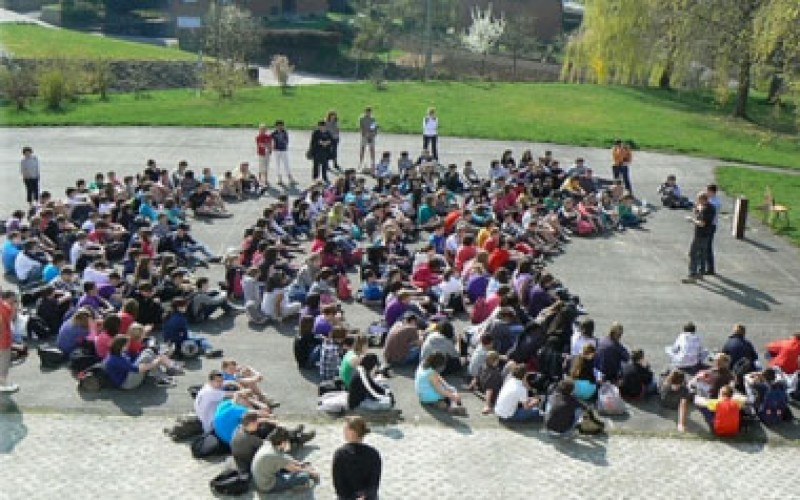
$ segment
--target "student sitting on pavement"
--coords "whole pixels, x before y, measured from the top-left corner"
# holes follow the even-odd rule
[[[209,353],[212,349],[211,345],[206,339],[192,335],[188,327],[188,320],[186,314],[188,307],[187,299],[181,298],[175,298],[171,304],[171,312],[165,320],[162,326],[162,330],[164,342],[170,345],[174,356],[179,357],[193,357],[198,354]]]
[[[452,322],[447,321],[439,323],[432,323],[427,332],[420,351],[420,359],[424,359],[434,352],[440,352],[445,355],[446,363],[442,373],[444,375],[459,373],[462,368],[460,353],[456,345],[455,332]]]
[[[260,447],[253,458],[251,471],[252,477],[256,490],[262,493],[277,493],[292,489],[311,489],[319,479],[319,473],[307,463],[301,463],[287,454],[291,448],[291,434],[285,429],[279,426],[269,436],[263,446]]]
[[[368,338],[362,335],[357,336],[347,336],[343,342],[343,348],[345,352],[342,358],[339,369],[339,377],[344,384],[345,388],[349,388],[354,375],[364,356],[368,347]]]
[[[347,334],[347,330],[342,327],[334,327],[329,336],[325,338],[320,348],[319,374],[321,382],[332,380],[338,376],[343,353],[342,344]]]
[[[423,361],[416,370],[415,379],[415,389],[420,402],[427,405],[433,405],[454,415],[465,416],[467,411],[461,404],[461,397],[455,388],[447,383],[439,373],[445,363],[445,357],[440,353],[435,352]]]
[[[358,409],[369,411],[383,411],[391,409],[394,405],[394,401],[388,386],[377,379],[375,375],[379,364],[377,355],[368,352],[363,358],[357,367],[350,384],[348,392],[348,406],[351,410]]]
[[[542,416],[539,406],[540,401],[539,398],[529,396],[529,389],[525,383],[526,369],[525,365],[516,365],[511,368],[510,376],[507,377],[499,393],[494,409],[494,413],[498,416],[502,423],[540,421]]]
[[[112,341],[108,355],[103,361],[103,367],[111,383],[114,387],[127,390],[134,389],[142,385],[147,375],[151,375],[156,380],[156,384],[163,387],[170,387],[175,385],[174,381],[163,372],[174,364],[166,355],[157,355],[152,351],[148,349],[142,352],[137,359],[132,360],[127,356],[126,352],[129,339],[123,336],[118,336]]]
[[[418,363],[420,359],[421,345],[423,341],[423,337],[421,333],[416,315],[410,311],[405,313],[402,320],[398,321],[390,329],[386,338],[383,354],[385,362],[394,365],[414,365]]]
[[[586,401],[593,399],[597,391],[597,381],[595,376],[593,363],[596,350],[594,346],[590,344],[585,344],[580,355],[572,356],[569,372],[569,376],[573,379],[575,385],[574,396],[581,400]]]
[[[623,365],[620,383],[620,393],[623,398],[632,399],[638,399],[657,392],[657,385],[653,372],[645,358],[642,350],[638,349],[631,352],[631,360]]]
[[[209,284],[209,279],[206,277],[199,277],[195,283],[195,291],[191,296],[191,306],[193,313],[193,319],[199,323],[207,320],[220,308],[224,314],[232,314],[241,310],[229,302],[225,293],[219,290],[210,289]]]
[[[487,351],[483,364],[480,368],[474,382],[470,387],[483,394],[485,402],[482,412],[485,415],[493,413],[497,399],[503,385],[503,377],[500,368],[500,355],[495,351]]]
[[[285,288],[288,283],[282,271],[276,271],[268,278],[261,305],[261,311],[264,316],[276,321],[282,321],[286,318],[300,313],[302,306],[301,302],[294,302],[290,300]]]
[[[545,428],[552,434],[561,437],[572,437],[581,419],[583,408],[577,398],[573,396],[574,388],[574,383],[570,378],[566,378],[557,383],[555,392],[548,398],[545,412],[544,421]]]
[[[741,324],[734,324],[732,333],[728,338],[720,351],[729,356],[732,369],[738,367],[738,373],[748,373],[760,368],[760,364],[758,360],[758,355],[752,343],[745,338],[746,334],[745,326]]]
[[[208,380],[198,392],[195,397],[194,402],[194,411],[200,420],[202,424],[204,432],[210,432],[213,428],[213,423],[214,417],[217,407],[225,398],[233,396],[234,391],[226,391],[224,387],[224,381],[222,372],[218,370],[211,370],[208,376]]]
[[[735,382],[735,378],[730,369],[730,359],[725,353],[717,353],[714,358],[713,365],[711,369],[700,371],[689,383],[689,387],[693,389],[696,394],[713,399],[718,397],[720,389],[725,386],[731,385]]]
[[[283,432],[288,431],[290,445],[296,449],[300,447],[315,437],[316,431],[303,432],[304,426],[300,425],[293,430],[289,430],[283,427],[278,427],[277,421],[271,416],[265,416],[256,411],[249,410],[242,416],[240,424],[236,429],[231,440],[230,446],[233,459],[237,469],[242,473],[249,473],[256,454],[271,434],[277,431]]]
[[[793,333],[791,338],[770,342],[766,347],[769,358],[768,365],[771,367],[779,367],[786,375],[794,375],[798,370],[798,361],[800,358],[800,331]]]
[[[718,436],[723,437],[735,436],[740,431],[741,417],[741,410],[745,402],[745,398],[741,396],[734,396],[733,390],[730,386],[726,385],[719,390],[719,399],[707,398],[700,396],[695,396],[695,404],[703,415],[710,428],[711,432]]]
[[[757,415],[766,426],[774,426],[786,421],[792,421],[793,417],[790,409],[786,381],[777,368],[768,368],[761,372],[755,372],[745,375],[744,379],[748,400],[756,410]]]
[[[693,322],[688,322],[683,328],[683,332],[679,334],[673,345],[665,350],[670,357],[672,366],[686,373],[692,375],[703,368],[703,361],[705,354],[700,337]]]
[[[621,375],[622,363],[629,361],[630,357],[628,350],[622,345],[621,340],[623,333],[623,326],[617,322],[613,323],[607,336],[599,340],[596,354],[594,360],[595,367],[602,375],[602,381],[607,382],[616,383]]]
[[[226,390],[236,390],[247,389],[253,396],[251,403],[253,407],[260,408],[266,405],[270,408],[275,408],[281,406],[276,401],[264,394],[259,385],[264,379],[263,375],[252,368],[248,366],[239,366],[237,362],[233,359],[227,358],[222,361],[221,366],[224,382],[224,386]]]
[[[686,376],[682,371],[673,369],[667,376],[662,383],[659,389],[659,396],[662,407],[678,411],[677,430],[680,432],[685,432],[686,420],[689,408],[689,402],[692,396],[686,384]]]

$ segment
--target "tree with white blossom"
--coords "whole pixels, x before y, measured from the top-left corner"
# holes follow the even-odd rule
[[[472,23],[468,30],[462,37],[462,42],[465,47],[472,52],[482,56],[481,67],[481,76],[484,72],[486,58],[491,49],[495,47],[501,38],[505,29],[506,21],[502,16],[495,18],[492,14],[492,6],[490,3],[484,12],[476,5],[471,13]]]

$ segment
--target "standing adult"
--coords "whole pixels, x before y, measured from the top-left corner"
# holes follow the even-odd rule
[[[330,150],[332,142],[331,135],[327,130],[326,121],[319,121],[317,128],[312,134],[310,140],[309,151],[313,165],[313,178],[315,181],[321,176],[322,180],[327,184],[329,183],[328,174],[328,163],[330,155]]]
[[[17,305],[15,296],[11,294],[4,294],[0,302],[0,393],[12,393],[19,390],[19,386],[9,382],[8,377],[11,366],[12,356],[12,334],[11,325],[16,312]]]
[[[431,107],[428,110],[426,115],[423,120],[423,149],[430,151],[434,159],[438,160],[438,119],[436,115],[435,108]]]
[[[713,247],[714,238],[718,225],[721,208],[721,201],[718,195],[718,189],[716,184],[709,184],[706,189],[709,204],[714,207],[714,216],[709,233],[705,274],[710,275],[715,275],[715,263]]]
[[[369,147],[370,158],[371,162],[369,168],[371,173],[374,169],[376,164],[375,157],[375,143],[378,127],[377,122],[373,116],[371,107],[367,107],[359,120],[359,127],[361,135],[359,169],[363,166],[364,157],[366,148]]]
[[[612,174],[614,179],[621,179],[627,191],[632,194],[632,188],[629,175],[629,167],[632,160],[632,152],[629,143],[623,143],[620,139],[616,139],[611,152],[612,154]]]
[[[30,146],[26,146],[22,148],[22,157],[20,164],[20,171],[26,191],[26,200],[30,206],[39,201],[40,167],[38,157],[33,154],[33,150]]]
[[[255,139],[256,145],[259,169],[258,174],[259,182],[265,186],[269,186],[268,174],[269,174],[270,157],[273,149],[272,142],[272,137],[267,128],[266,124],[263,123],[259,125],[258,133]]]
[[[329,159],[333,161],[333,168],[341,172],[341,168],[338,163],[338,147],[340,139],[340,133],[338,121],[338,113],[334,110],[329,110],[326,116],[326,129],[331,138],[330,155]]]
[[[275,128],[272,134],[272,142],[275,159],[276,172],[278,176],[278,184],[283,184],[283,179],[281,175],[281,165],[291,184],[295,184],[296,182],[291,173],[290,168],[288,153],[289,137],[285,127],[284,121],[279,120],[275,122]]]
[[[350,416],[345,418],[344,435],[345,443],[336,450],[333,457],[332,472],[335,491],[338,500],[377,500],[381,474],[382,464],[379,452],[374,448],[363,443],[363,439],[370,431],[364,418],[360,416]]]
[[[709,245],[709,239],[715,215],[715,210],[708,200],[708,196],[706,192],[702,192],[698,194],[691,220],[694,226],[694,236],[690,247],[689,254],[690,261],[689,266],[689,276],[682,281],[685,283],[693,283],[707,271],[707,257]]]

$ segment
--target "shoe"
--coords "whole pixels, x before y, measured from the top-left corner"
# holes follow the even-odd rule
[[[166,375],[172,377],[180,375],[184,375],[185,373],[184,369],[183,369],[179,367],[168,367],[165,371]]]
[[[172,387],[176,386],[176,382],[173,379],[169,377],[165,377],[160,379],[156,381],[156,386],[159,387],[166,387],[164,388]]]
[[[467,416],[467,412],[465,407],[463,406],[455,406],[448,409],[448,413],[453,416],[461,416],[465,417]]]
[[[714,276],[716,275],[715,271],[711,270],[710,271],[706,271],[702,273],[703,275],[710,276]]]
[[[202,261],[198,261],[195,265],[195,267],[200,267],[208,269],[210,267],[208,264],[208,262],[204,261],[200,260]]]
[[[209,258],[207,262],[212,263],[218,263],[222,262],[222,257],[220,256],[216,256]]]
[[[212,359],[217,358],[221,358],[223,355],[223,351],[220,349],[215,349],[208,351],[204,354],[206,358]]]
[[[680,281],[685,284],[692,284],[696,283],[697,279],[697,275],[692,274],[684,278]]]
[[[315,438],[317,432],[313,431],[307,432],[302,432],[298,434],[297,441],[297,447],[301,447]]]
[[[266,398],[266,401],[263,402],[271,409],[279,408],[281,405],[281,403],[277,401],[270,398]]]
[[[284,185],[282,178],[279,177],[278,180],[277,184],[280,185]]]
[[[295,486],[291,488],[294,491],[305,491],[311,489],[315,486],[315,481],[311,478],[310,477],[307,481],[301,484]]]
[[[20,388],[18,384],[6,384],[8,385],[0,386],[0,393],[5,393],[7,394],[14,393],[18,392]]]

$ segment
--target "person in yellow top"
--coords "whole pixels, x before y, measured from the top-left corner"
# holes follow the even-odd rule
[[[480,229],[476,238],[477,248],[483,248],[483,244],[491,237],[492,230],[495,226],[495,222],[493,220],[489,220],[484,227]]]
[[[631,194],[633,194],[629,170],[632,160],[632,147],[630,142],[623,143],[620,139],[616,139],[611,151],[612,157],[612,173],[614,179],[621,179],[625,185],[625,189]]]
[[[586,194],[581,185],[579,179],[577,175],[571,175],[565,179],[561,186],[560,185],[560,190],[570,196],[579,198],[583,198]]]

